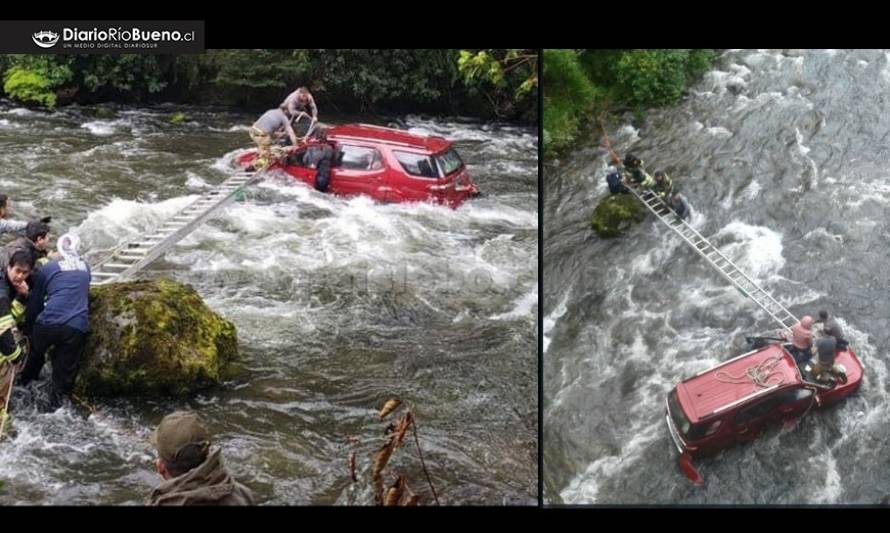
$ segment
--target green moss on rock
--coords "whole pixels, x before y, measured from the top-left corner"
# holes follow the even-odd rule
[[[188,121],[188,116],[181,112],[177,112],[172,114],[168,118],[169,123],[178,124]]]
[[[91,288],[90,297],[91,330],[77,383],[77,393],[93,396],[126,395],[182,395],[220,383],[229,373],[226,368],[237,359],[237,337],[234,325],[208,308],[192,287],[164,279],[127,282]]]
[[[598,204],[593,213],[592,222],[593,229],[601,238],[612,238],[621,235],[628,227],[645,219],[646,212],[633,195],[627,194],[617,194],[608,196]]]
[[[94,117],[102,119],[111,119],[116,118],[116,114],[114,110],[106,107],[98,106],[100,107],[95,108],[94,113]]]

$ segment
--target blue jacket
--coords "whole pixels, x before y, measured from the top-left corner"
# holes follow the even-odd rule
[[[82,259],[62,259],[51,261],[41,268],[42,280],[37,283],[29,298],[37,298],[39,302],[46,301],[37,318],[35,323],[48,326],[60,326],[65,325],[86,333],[89,328],[89,290],[91,275],[89,267]]]

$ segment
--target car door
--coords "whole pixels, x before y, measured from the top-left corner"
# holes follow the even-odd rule
[[[311,186],[314,186],[317,171],[314,169],[303,164],[303,160],[306,150],[305,148],[295,152],[288,157],[287,164],[285,168],[285,172],[297,179]]]
[[[815,388],[801,386],[792,388],[785,391],[780,394],[778,399],[777,408],[779,418],[784,421],[789,421],[804,415],[811,407],[815,400]]]
[[[773,393],[769,396],[739,410],[735,420],[735,433],[738,440],[745,441],[756,438],[768,424],[784,421],[789,421],[804,415],[815,400],[814,390],[808,387],[796,386]]]
[[[774,394],[767,397],[757,400],[750,404],[741,408],[736,414],[734,425],[735,436],[737,441],[744,442],[755,439],[763,430],[767,423],[773,419],[776,415],[777,398]]]
[[[332,191],[340,195],[351,196],[363,194],[368,195],[380,201],[385,200],[385,192],[382,188],[383,184],[383,176],[385,171],[381,156],[378,150],[372,147],[348,144],[340,144],[339,149],[341,153],[337,158],[337,164],[332,168],[330,186]]]
[[[391,173],[389,185],[399,192],[400,196],[405,200],[412,201],[425,201],[433,199],[441,202],[445,201],[449,189],[453,192],[454,184],[448,182],[440,176],[439,168],[434,158],[425,154],[400,150],[392,150],[392,154],[400,171]]]

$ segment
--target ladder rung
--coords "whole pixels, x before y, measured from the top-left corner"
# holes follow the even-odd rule
[[[115,277],[119,275],[118,273],[112,273],[100,271],[92,271],[91,274],[94,278],[96,276],[111,277]]]
[[[104,268],[122,268],[124,269],[129,268],[133,265],[132,264],[112,263],[106,263],[101,266]]]

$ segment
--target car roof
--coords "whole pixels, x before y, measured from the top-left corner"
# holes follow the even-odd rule
[[[785,388],[791,385],[804,383],[792,356],[779,344],[772,344],[763,348],[747,353],[715,366],[681,382],[677,387],[678,395],[682,408],[693,424],[711,415],[727,411],[733,407],[762,396],[766,396],[771,391]],[[746,374],[748,369],[760,364],[764,370],[769,370],[769,377],[766,381],[767,387],[758,386]]]
[[[405,149],[409,151],[420,151],[427,154],[434,154],[444,151],[452,145],[450,141],[438,136],[425,136],[401,130],[368,124],[353,123],[331,127],[327,132],[327,137],[332,140],[338,141],[347,141],[351,140],[384,144],[396,149]]]

